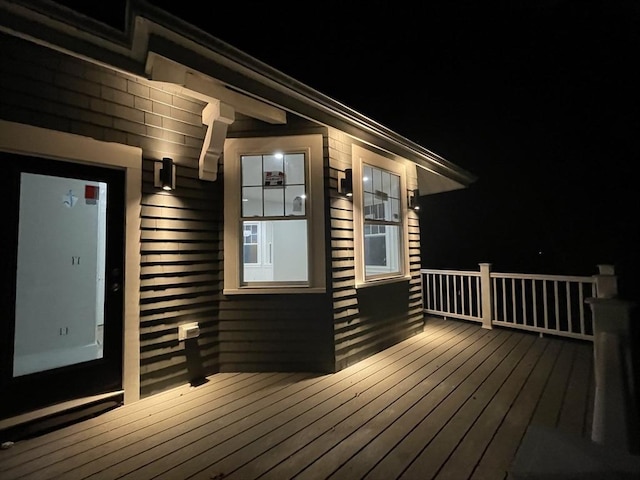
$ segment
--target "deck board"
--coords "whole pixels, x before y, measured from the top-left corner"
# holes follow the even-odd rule
[[[451,376],[470,358],[477,349],[489,342],[492,336],[485,331],[477,330],[449,350],[436,360],[436,364],[427,369],[422,367],[409,378],[410,386],[401,390],[396,387],[392,393],[393,397],[387,404],[369,414],[357,428],[350,422],[335,428],[343,433],[343,437],[334,438],[334,430],[326,438],[322,457],[312,446],[313,456],[309,455],[311,462],[295,477],[300,480],[305,479],[326,478],[332,475],[336,478],[342,477],[355,478],[363,472],[355,473],[351,460],[358,459],[357,466],[362,469],[367,462],[362,461],[365,455],[369,458],[381,455],[380,451],[372,452],[370,447],[386,430],[394,425],[411,425],[414,421],[411,410],[419,402],[444,381],[456,381]],[[293,461],[299,462],[298,456],[288,460],[287,464]],[[388,436],[385,441],[391,443]]]
[[[576,352],[574,359],[570,376],[566,386],[565,397],[558,421],[558,428],[567,433],[575,435],[582,435],[585,422],[585,416],[587,413],[587,403],[589,399],[589,379],[594,373],[592,369],[592,364],[590,360],[593,354],[589,349],[579,348],[583,345],[576,345]]]
[[[413,479],[446,478],[502,479],[506,473],[529,424],[550,426],[587,437],[591,423],[593,392],[592,348],[590,343],[538,337],[534,334],[503,329],[485,330],[469,322],[428,318],[425,331],[335,374],[291,373],[229,373],[213,375],[206,384],[193,388],[186,386],[154,396],[35,438],[22,440],[9,449],[0,451],[0,479],[142,480],[149,479],[302,479]]]
[[[487,334],[479,341],[470,345],[467,353],[471,353],[470,357],[462,356],[457,356],[458,361],[446,366],[425,388],[424,394],[401,415],[393,415],[392,423],[380,432],[374,431],[375,437],[354,456],[337,470],[331,478],[342,479],[361,478],[410,434],[420,419],[425,418],[445,400],[452,390],[472,372],[474,363],[481,363],[484,359],[501,346],[508,337],[506,332],[492,331]],[[397,450],[394,455],[399,455]]]
[[[447,459],[447,461],[438,472],[438,478],[452,479],[469,478],[501,423],[511,408],[517,396],[527,381],[535,366],[541,358],[547,345],[544,341],[537,341],[532,344],[521,361],[515,367],[496,392],[489,400],[468,430],[463,432],[464,436],[458,443],[451,455]]]
[[[402,474],[399,478],[416,478],[420,476],[433,479],[457,446],[465,437],[473,423],[493,399],[505,381],[515,368],[530,351],[534,340],[530,337],[526,337],[518,342],[512,350],[503,358],[499,362],[491,372],[475,389],[457,390],[451,400],[454,405],[462,405],[450,417],[447,422],[432,441],[426,446]]]
[[[392,420],[396,420],[402,409],[413,403],[424,394],[425,382],[434,383],[431,378],[440,369],[458,355],[466,342],[479,335],[478,329],[468,329],[437,349],[424,354],[410,366],[412,370],[405,370],[386,376],[371,389],[353,398],[357,405],[342,405],[341,409],[328,418],[327,429],[301,449],[283,452],[280,463],[261,478],[277,480],[283,478],[290,478],[297,475],[308,466],[322,458],[329,459],[331,464],[335,464],[339,458],[351,450],[358,450],[364,446],[360,437],[352,433],[372,431],[376,434],[383,429],[381,424],[373,426],[368,423],[391,409]],[[265,463],[249,465],[230,478],[245,478],[265,469]],[[323,478],[330,473],[317,471],[315,466],[301,478]],[[337,445],[339,452],[328,452]]]
[[[197,464],[199,475],[193,478],[208,477],[210,468],[214,473],[221,472],[232,478],[254,478],[260,474],[268,471],[278,463],[287,459],[303,446],[310,444],[317,437],[331,430],[351,412],[384,390],[396,380],[398,375],[404,375],[422,355],[432,356],[441,354],[466,331],[474,330],[467,327],[447,332],[426,345],[418,345],[408,353],[394,361],[388,358],[383,368],[373,368],[367,377],[360,379],[350,379],[348,386],[334,384],[338,376],[328,379],[332,384],[330,388],[315,397],[313,404],[306,402],[300,404],[300,415],[296,415],[296,411],[287,411],[282,423],[270,426],[271,430],[257,441],[251,436],[245,448],[234,453],[218,462],[212,464],[211,457],[206,453],[201,455]],[[242,465],[240,469],[233,468],[237,465]]]
[[[482,452],[482,456],[469,478],[476,480],[497,480],[506,478],[511,460],[515,455],[518,447],[525,433],[526,428],[542,393],[547,379],[555,363],[561,348],[561,342],[550,339],[550,341],[517,397],[513,404],[505,416],[486,449]]]
[[[228,426],[233,426],[258,410],[275,396],[282,395],[291,384],[299,384],[309,375],[301,374],[280,374],[269,379],[270,383],[254,385],[251,389],[234,392],[232,400],[213,410],[206,403],[184,413],[163,418],[159,421],[154,421],[151,417],[141,430],[136,429],[135,436],[130,438],[122,437],[112,441],[108,448],[112,452],[69,472],[69,474],[81,478],[119,478],[128,473],[134,471],[147,464],[155,465],[155,461],[172,452],[189,447],[194,439],[206,432],[216,432]]]
[[[23,465],[19,472],[30,473],[36,471],[39,479],[45,480],[62,475],[84,478],[104,465],[110,465],[114,462],[119,463],[124,459],[135,453],[140,446],[144,449],[158,431],[162,432],[167,428],[177,431],[189,431],[200,424],[202,415],[210,413],[210,409],[200,401],[198,397],[183,403],[171,402],[171,408],[164,408],[142,411],[133,419],[129,417],[121,418],[115,417],[106,428],[94,429],[88,437],[78,439],[68,446]],[[293,374],[269,374],[242,384],[229,394],[223,394],[222,398],[231,397],[216,409],[215,415],[224,415],[230,410],[237,409],[244,399],[252,395],[261,395],[273,384],[284,378],[289,378]],[[234,396],[241,393],[247,396],[235,401]],[[38,470],[47,465],[46,472]]]
[[[572,342],[565,342],[550,375],[540,400],[537,406],[531,421],[531,425],[550,427],[556,427],[559,419],[567,383],[569,379],[572,364],[576,349],[576,344]]]
[[[367,474],[366,478],[399,478],[424,449],[439,433],[455,415],[462,405],[500,364],[504,359],[518,344],[527,338],[509,333],[506,341],[502,344],[477,366],[471,365],[471,374],[462,379],[460,383],[451,386],[452,390],[448,394],[428,415],[412,426],[412,429],[393,450],[388,454]]]

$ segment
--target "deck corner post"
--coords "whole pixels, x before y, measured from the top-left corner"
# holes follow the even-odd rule
[[[634,418],[635,390],[631,357],[630,336],[631,311],[635,308],[635,303],[617,298],[617,288],[613,270],[600,266],[600,274],[595,276],[597,297],[585,299],[592,311],[593,321],[595,389],[594,407],[591,440],[597,443],[630,451],[632,444],[638,439],[632,439],[631,434],[636,428],[638,419]]]
[[[480,263],[480,272],[481,296],[482,300],[481,304],[482,308],[482,328],[487,329],[492,329],[492,316],[493,308],[492,301],[493,297],[492,290],[492,284],[490,275],[491,271],[491,263]]]

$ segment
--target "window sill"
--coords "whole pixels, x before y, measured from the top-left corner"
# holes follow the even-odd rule
[[[407,282],[411,280],[411,275],[405,275],[407,276],[402,276],[390,278],[386,278],[377,280],[371,280],[364,282],[356,282],[355,289],[374,287],[380,285],[384,285],[403,282]]]
[[[241,288],[223,289],[223,295],[230,295],[265,294],[269,295],[286,294],[320,294],[326,293],[326,289],[318,287],[243,287]]]

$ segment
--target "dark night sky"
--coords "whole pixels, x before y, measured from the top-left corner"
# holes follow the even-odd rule
[[[290,2],[150,0],[157,5],[297,79],[355,109],[479,176],[479,180],[467,190],[422,197],[423,266],[441,268],[476,268],[478,262],[489,261],[500,271],[581,274],[594,274],[598,263],[614,263],[622,276],[620,288],[636,297],[639,239],[637,218],[640,206],[634,165],[640,161],[640,103],[638,66],[640,55],[640,2],[633,0],[438,1],[416,2],[398,0]]]

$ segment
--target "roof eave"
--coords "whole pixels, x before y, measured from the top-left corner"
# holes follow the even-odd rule
[[[477,179],[474,175],[418,144],[404,137],[366,116],[184,21],[142,0],[129,0],[126,11],[126,32],[120,32],[81,15],[71,14],[67,8],[47,0],[23,0],[19,2],[0,0],[0,7],[8,12],[0,29],[89,60],[143,77],[147,57],[152,51],[216,79],[245,94],[319,123],[342,131],[362,141],[407,159],[433,174],[446,177],[465,188]]]

